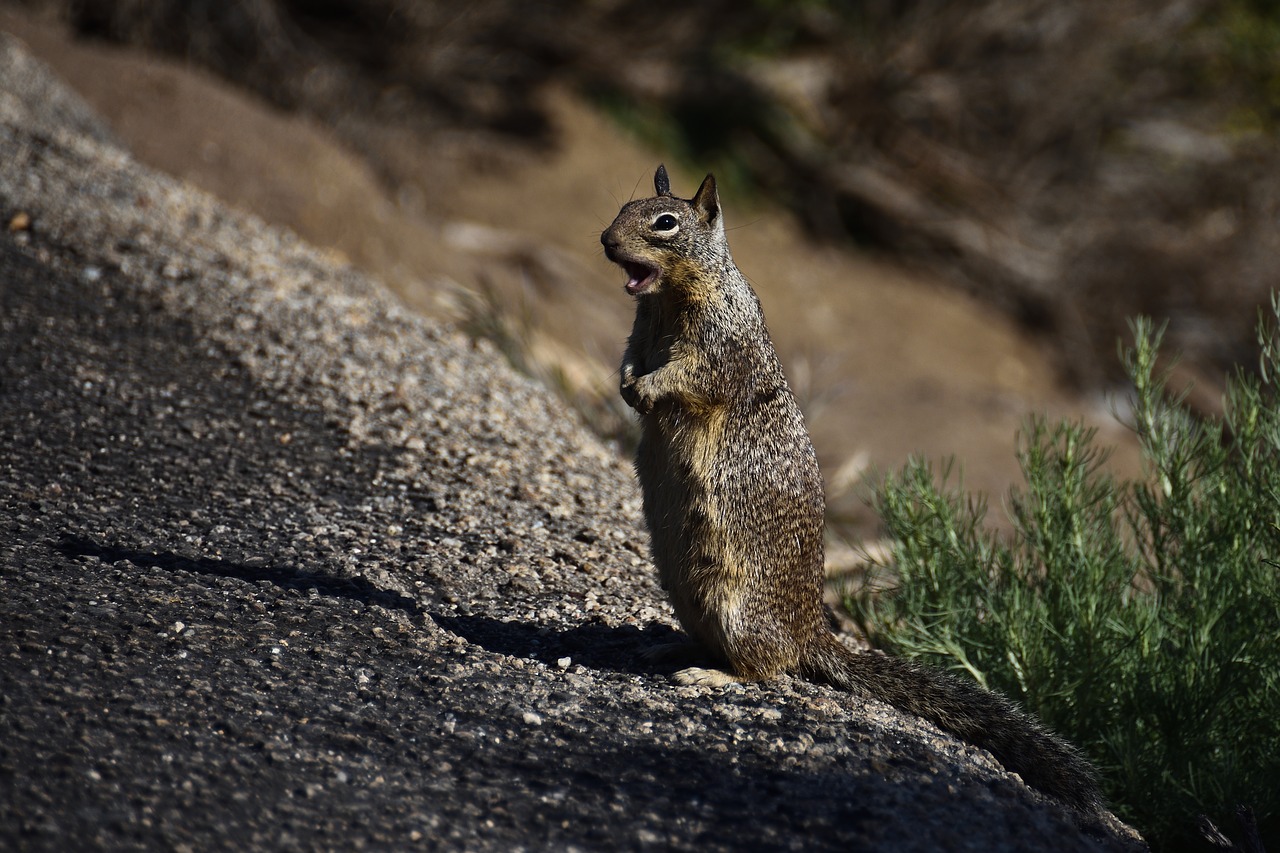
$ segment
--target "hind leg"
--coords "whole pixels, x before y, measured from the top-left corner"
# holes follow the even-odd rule
[[[640,653],[640,657],[645,663],[677,669],[671,677],[676,683],[692,685],[720,686],[742,680],[728,671],[726,660],[713,654],[705,645],[694,640],[685,640],[676,642],[657,644]]]
[[[677,671],[670,677],[678,684],[718,687],[747,680],[739,677],[725,669],[712,667],[713,663],[724,663],[724,661],[714,661],[713,657],[703,645],[694,641],[685,641],[659,644],[646,649],[640,656],[643,661],[650,664],[676,667]]]
[[[672,678],[680,684],[720,687],[733,683],[745,683],[768,680],[796,668],[799,658],[799,648],[789,635],[782,632],[769,634],[753,632],[745,635],[737,634],[727,638],[724,651],[728,666],[714,667],[692,666],[676,672]]]

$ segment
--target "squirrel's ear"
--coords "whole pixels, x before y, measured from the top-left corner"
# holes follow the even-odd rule
[[[712,174],[708,174],[702,183],[694,197],[691,201],[693,206],[700,214],[706,223],[714,223],[719,218],[720,206],[715,179]]]
[[[664,165],[659,165],[655,173],[654,180],[655,192],[660,196],[667,196],[671,195],[669,178]]]

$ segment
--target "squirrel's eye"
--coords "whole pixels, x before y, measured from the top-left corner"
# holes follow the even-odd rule
[[[655,231],[672,231],[676,229],[678,225],[678,221],[675,216],[668,214],[662,214],[654,221],[652,226]]]

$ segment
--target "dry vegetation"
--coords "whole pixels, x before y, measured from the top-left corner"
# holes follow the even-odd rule
[[[392,183],[416,166],[400,162],[388,128],[436,138],[465,136],[474,151],[548,143],[553,129],[535,93],[550,83],[565,83],[591,95],[640,132],[797,211],[814,231],[834,240],[857,240],[936,268],[1052,341],[1064,377],[1090,387],[1116,378],[1114,350],[1128,316],[1169,317],[1168,343],[1202,379],[1218,386],[1226,368],[1252,359],[1252,325],[1274,281],[1280,246],[1273,227],[1280,195],[1272,133],[1280,104],[1280,28],[1266,0],[1060,4],[1038,0],[985,0],[973,3],[706,3],[636,2],[523,4],[500,0],[468,4],[390,0],[187,2],[176,0],[26,0],[29,5],[69,18],[81,32],[183,55],[283,105],[327,120]]]

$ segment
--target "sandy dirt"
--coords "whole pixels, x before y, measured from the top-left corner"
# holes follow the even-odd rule
[[[411,308],[455,320],[478,302],[505,316],[540,375],[553,377],[571,397],[613,400],[615,371],[633,308],[622,289],[622,275],[603,259],[597,236],[626,199],[651,192],[651,172],[664,155],[634,141],[576,97],[558,90],[544,93],[555,117],[556,144],[546,151],[472,151],[461,143],[430,148],[411,138],[389,139],[405,181],[390,187],[325,128],[266,106],[252,96],[175,62],[74,40],[55,25],[0,9],[0,28],[15,34],[86,99],[141,161],[182,178],[301,236],[387,281]],[[808,416],[835,512],[861,534],[875,534],[875,524],[855,487],[868,473],[896,469],[911,454],[959,457],[967,486],[1000,496],[1017,479],[1013,438],[1029,412],[1083,418],[1099,428],[1101,442],[1120,446],[1112,464],[1124,473],[1138,470],[1132,436],[1111,417],[1103,401],[1064,391],[1044,350],[1003,317],[921,273],[888,260],[809,241],[789,214],[730,195],[723,199],[736,261],[760,293],[776,344]],[[691,195],[702,176],[668,164],[677,194]]]

